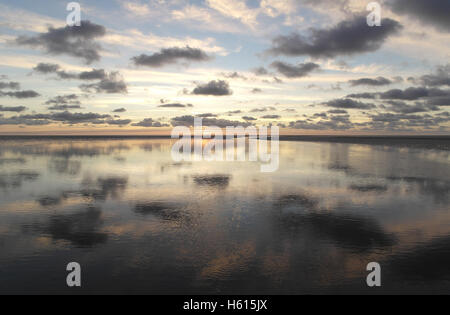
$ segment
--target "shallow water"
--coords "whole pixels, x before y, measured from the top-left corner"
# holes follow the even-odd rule
[[[316,142],[280,142],[280,169],[274,173],[260,173],[260,164],[249,162],[173,162],[170,152],[172,141],[161,139],[61,139],[0,140],[0,293],[79,293],[222,294],[383,293],[450,293],[450,152],[431,148]],[[82,289],[66,288],[66,264],[77,261],[82,267]],[[377,261],[382,267],[382,287],[375,289],[366,286],[366,265]]]

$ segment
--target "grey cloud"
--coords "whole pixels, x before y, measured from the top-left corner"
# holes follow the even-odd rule
[[[233,94],[233,91],[231,90],[228,82],[221,80],[217,80],[219,81],[212,81],[206,84],[200,84],[193,90],[191,94],[196,95],[222,96],[228,96]]]
[[[44,63],[40,63],[35,67],[33,69],[34,71],[40,73],[44,74],[55,73],[60,69],[60,66],[57,64]]]
[[[253,73],[258,76],[263,76],[268,75],[270,74],[268,70],[267,69],[263,67],[260,67],[255,69],[254,68]]]
[[[321,67],[317,64],[313,63],[305,63],[297,65],[293,65],[278,61],[271,63],[271,66],[284,75],[289,78],[299,78],[307,76],[308,74],[317,69]]]
[[[401,15],[406,15],[419,20],[426,24],[433,25],[437,29],[446,32],[450,31],[450,21],[448,14],[450,11],[450,1],[446,0],[429,0],[425,1],[421,0],[392,0],[388,2],[394,12]]]
[[[197,117],[204,118],[208,118],[217,117],[218,115],[210,113],[203,113],[205,114],[201,114],[197,115]]]
[[[243,127],[247,127],[251,125],[252,124],[237,121],[233,121],[222,119],[210,118],[206,118],[202,120],[203,127],[204,126],[216,126],[220,128],[233,127],[241,126]],[[183,126],[190,127],[194,126],[194,122],[195,118],[196,117],[188,115],[186,116],[176,117],[171,120],[172,126],[176,127],[177,126]]]
[[[378,86],[389,85],[393,83],[392,81],[386,78],[382,77],[379,77],[374,79],[370,78],[363,78],[356,80],[350,80],[349,83],[352,86],[359,86],[363,85],[370,86]]]
[[[155,121],[151,118],[147,118],[138,123],[132,124],[132,126],[140,127],[144,127],[148,128],[153,127],[170,127],[168,126],[170,125],[161,123],[162,122]]]
[[[165,65],[177,63],[179,60],[190,61],[207,61],[211,59],[205,52],[200,49],[192,48],[188,46],[187,47],[181,48],[176,47],[164,49],[157,53],[150,55],[143,54],[139,56],[134,57],[130,60],[132,60],[136,66],[161,67],[165,66]]]
[[[6,92],[0,92],[0,97],[6,96],[20,99],[31,98],[35,98],[40,96],[40,94],[34,91],[30,90],[25,90],[27,91]]]
[[[254,88],[252,91],[253,94],[262,93],[263,91],[262,90],[258,88]]]
[[[257,121],[258,119],[253,117],[247,116],[242,117],[243,120],[248,121]]]
[[[279,119],[282,117],[278,115],[266,115],[264,116],[260,117],[263,119]]]
[[[101,59],[99,52],[102,48],[94,39],[102,37],[106,34],[106,30],[103,26],[92,23],[89,21],[82,21],[80,27],[72,27],[68,26],[61,28],[56,28],[50,27],[46,33],[41,33],[35,36],[20,36],[16,38],[15,42],[19,45],[43,48],[47,53],[55,55],[68,55],[74,57],[83,59],[88,64]]]
[[[109,124],[112,120],[110,115],[99,114],[93,113],[71,113],[67,111],[59,113],[43,114],[22,115],[9,118],[0,118],[0,125],[46,125],[57,122],[65,124],[79,124],[83,123],[104,124]]]
[[[125,108],[118,108],[120,109],[116,109],[112,112],[117,113],[123,113],[127,111]]]
[[[174,104],[164,104],[157,107],[164,108],[180,108],[193,107],[193,105],[191,104],[183,105],[185,104],[176,103],[172,103]]]
[[[253,113],[264,112],[277,110],[276,109],[275,107],[263,107],[261,108],[256,108],[251,110],[250,112]]]
[[[439,110],[439,108],[440,107],[427,104],[417,102],[417,103],[413,105],[409,105],[406,103],[402,101],[390,101],[388,102],[389,106],[387,108],[392,111],[398,113],[408,114],[424,112],[435,111]]]
[[[355,101],[351,99],[336,99],[324,103],[324,105],[335,108],[346,109],[371,109],[377,107],[373,104],[364,103],[356,101]]]
[[[398,22],[391,19],[382,19],[382,27],[369,27],[365,16],[360,16],[347,21],[344,21],[329,29],[311,29],[311,33],[306,37],[295,33],[288,36],[280,36],[274,39],[272,48],[269,52],[276,55],[299,56],[308,55],[314,58],[330,58],[342,55],[350,55],[375,51],[379,49],[388,38],[400,30],[401,26]]]
[[[83,108],[79,105],[55,105],[50,107],[47,109],[54,111],[65,111],[75,109],[79,109]]]
[[[16,82],[0,82],[0,90],[5,89],[11,89],[16,90],[20,89],[20,83]]]
[[[445,66],[439,66],[436,71],[436,73],[422,76],[417,80],[415,79],[411,79],[414,83],[418,82],[422,85],[431,87],[444,86],[450,86],[450,64],[449,64]]]
[[[10,107],[6,107],[2,105],[0,105],[0,112],[22,112],[26,110],[27,108],[23,106]]]
[[[358,98],[375,99],[377,98],[382,99],[405,100],[417,100],[422,98],[437,97],[445,97],[450,96],[450,90],[444,90],[433,88],[430,89],[425,87],[412,87],[405,90],[395,89],[390,90],[382,93],[369,93],[353,94],[346,96],[352,98]]]
[[[54,73],[61,79],[69,80],[72,79],[83,80],[87,81],[96,80],[100,80],[104,79],[108,77],[108,75],[104,69],[93,69],[90,71],[86,71],[78,73],[73,73],[62,70],[60,66],[56,64],[40,63],[32,69],[34,72],[42,74],[50,74]]]
[[[300,120],[293,122],[289,123],[289,128],[295,129],[306,130],[347,130],[352,129],[356,126],[350,121],[348,116],[334,116],[326,120],[322,120],[318,122],[314,122],[309,120]]]
[[[86,84],[80,85],[80,89],[85,92],[91,93],[96,92],[94,93],[120,94],[124,94],[128,93],[127,85],[121,76],[119,72],[111,72],[108,76],[100,81],[101,82],[90,84]]]
[[[65,105],[69,104],[74,105],[80,105],[80,103],[76,94],[71,94],[69,95],[57,96],[53,98],[48,100],[45,104],[48,105],[54,105],[52,104],[59,105]]]
[[[233,79],[238,79],[247,80],[247,77],[243,76],[245,75],[240,74],[237,72],[233,72],[229,73],[225,73],[221,74],[226,78]]]
[[[333,114],[347,114],[349,113],[345,110],[341,110],[338,109],[334,110],[329,110],[328,113]]]
[[[115,120],[106,120],[105,123],[109,125],[115,125],[122,126],[129,125],[132,121],[128,119],[117,119]]]

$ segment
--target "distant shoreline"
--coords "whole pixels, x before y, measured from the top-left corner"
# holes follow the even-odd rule
[[[445,150],[450,152],[450,136],[431,136],[427,135],[417,136],[334,136],[312,136],[308,135],[302,136],[297,135],[293,136],[280,136],[280,141],[307,142],[322,142],[335,143],[352,144],[375,145],[396,146],[414,148]],[[0,135],[0,141],[5,140],[59,140],[64,139],[77,140],[92,139],[107,140],[146,139],[150,140],[155,139],[171,139],[171,136],[144,135],[62,135]]]

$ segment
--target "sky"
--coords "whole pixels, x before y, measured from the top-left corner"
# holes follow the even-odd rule
[[[0,134],[169,134],[174,126],[192,126],[195,117],[202,117],[205,125],[220,126],[279,126],[283,134],[372,134],[449,134],[450,126],[450,18],[450,0],[379,0],[381,25],[370,27],[367,22],[369,1],[359,0],[106,0],[77,1],[81,7],[81,26],[67,26],[68,1],[44,0],[0,0]]]

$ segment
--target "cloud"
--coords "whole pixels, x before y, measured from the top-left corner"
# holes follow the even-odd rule
[[[55,73],[60,69],[60,66],[58,64],[44,63],[40,63],[34,67],[33,70],[36,72],[44,74]]]
[[[148,128],[153,127],[167,127],[170,125],[164,124],[160,123],[162,122],[155,121],[151,118],[147,118],[138,123],[132,124],[132,126],[140,127],[144,127]]]
[[[259,88],[255,88],[250,91],[254,94],[262,93],[263,91],[263,90]]]
[[[25,115],[17,116],[9,118],[0,118],[0,125],[47,125],[53,123],[60,123],[73,125],[76,124],[89,124],[89,123],[97,125],[101,124],[116,125],[126,125],[132,122],[129,120],[113,120],[111,116],[106,114],[88,113],[72,113],[65,111],[60,113],[42,114],[37,114]]]
[[[196,61],[198,62],[207,61],[211,59],[203,50],[194,48],[188,46],[184,48],[180,48],[176,47],[163,49],[159,52],[152,55],[141,54],[140,56],[133,57],[131,59],[136,66],[158,67],[162,67],[169,64],[176,64],[179,60],[188,61]]]
[[[0,97],[6,96],[20,99],[31,98],[35,98],[40,96],[40,94],[34,91],[30,90],[25,90],[27,91],[8,92],[0,92]]]
[[[258,119],[254,117],[248,116],[243,116],[242,119],[246,121],[257,121]]]
[[[127,111],[125,108],[121,108],[113,110],[113,113],[123,113]]]
[[[185,104],[176,103],[172,103],[174,104],[164,104],[157,107],[164,108],[180,108],[193,107],[193,105],[191,104],[183,105]]]
[[[418,79],[411,78],[410,80],[414,83],[418,83],[425,86],[431,87],[446,86],[450,86],[450,64],[449,64],[445,66],[441,66],[437,67],[437,70],[435,74],[431,74],[422,76]]]
[[[122,126],[129,125],[132,121],[128,119],[118,119],[116,120],[109,120],[105,121],[106,124],[111,125]]]
[[[49,27],[47,33],[41,33],[35,36],[18,36],[15,41],[17,45],[36,47],[44,49],[48,53],[54,55],[67,55],[82,59],[88,64],[101,59],[99,52],[102,48],[94,39],[103,37],[106,33],[105,27],[92,23],[89,21],[82,21],[80,27],[73,27],[67,26],[60,28]]]
[[[305,63],[297,65],[297,66],[289,64],[280,61],[276,61],[271,64],[271,66],[284,75],[289,78],[299,78],[307,76],[308,74],[317,69],[321,67],[317,64],[313,63]]]
[[[282,117],[278,115],[266,115],[264,116],[260,117],[263,119],[279,119]]]
[[[440,116],[432,116],[428,114],[422,115],[402,114],[382,113],[376,114],[370,115],[371,121],[365,124],[368,129],[377,130],[411,130],[414,128],[421,127],[427,129],[437,128],[442,124],[450,122],[450,117]]]
[[[0,116],[0,125],[19,125],[36,126],[50,125],[51,121],[42,119],[34,120],[36,119],[29,119],[20,117],[4,118]]]
[[[111,117],[110,115],[99,114],[95,113],[71,113],[67,111],[61,113],[45,114],[26,115],[20,117],[27,119],[46,119],[51,120],[57,122],[61,122],[66,124],[70,124],[87,123],[91,122],[95,123],[103,122],[102,119],[107,119]]]
[[[405,100],[418,100],[422,98],[441,97],[446,97],[450,96],[450,90],[443,90],[435,88],[417,87],[410,87],[405,90],[397,89],[393,89],[385,92],[379,93],[367,93],[353,94],[346,96],[351,98],[380,99]]]
[[[228,82],[221,80],[217,80],[219,81],[212,81],[206,84],[200,84],[193,90],[191,94],[196,95],[222,96],[228,96],[233,94],[233,91],[231,90]]]
[[[407,114],[418,113],[423,112],[436,111],[440,109],[438,106],[421,103],[417,102],[417,103],[413,105],[409,105],[406,103],[402,101],[389,101],[388,104],[387,109],[394,112],[399,113]]]
[[[79,105],[55,105],[50,107],[47,109],[54,111],[65,111],[73,109],[79,109],[83,108]]]
[[[208,118],[217,117],[218,115],[210,113],[203,113],[205,114],[201,114],[197,115],[197,117],[204,118]]]
[[[33,69],[34,72],[42,74],[49,74],[54,73],[61,79],[67,79],[65,80],[74,79],[83,80],[87,81],[96,80],[100,80],[104,79],[108,77],[108,75],[104,69],[93,69],[90,71],[86,71],[78,73],[72,73],[61,70],[60,66],[57,64],[44,63],[40,63],[35,67]]]
[[[101,82],[90,84],[86,84],[80,85],[80,89],[85,92],[91,93],[95,92],[96,93],[119,94],[124,94],[128,93],[127,85],[123,79],[119,72],[111,72],[108,76],[100,81]]]
[[[332,117],[318,121],[319,122],[314,122],[310,120],[300,120],[289,123],[289,128],[293,129],[308,130],[347,130],[352,129],[356,126],[349,120],[349,116],[332,116]]]
[[[344,109],[372,109],[376,107],[374,104],[369,104],[356,101],[355,101],[351,99],[336,99],[324,103],[324,105],[335,108]]]
[[[57,96],[53,98],[48,100],[45,104],[48,105],[80,105],[80,103],[76,94],[71,94],[69,95]]]
[[[421,0],[392,0],[388,3],[394,12],[400,15],[406,15],[419,20],[425,24],[432,25],[438,30],[445,32],[450,31],[450,21],[447,14],[450,12],[450,1],[446,0],[429,0],[425,1]]]
[[[270,73],[267,69],[263,67],[260,67],[252,70],[253,73],[258,76],[262,76],[269,75]]]
[[[349,84],[354,87],[357,86],[363,86],[361,85],[370,86],[378,86],[389,85],[393,83],[392,81],[386,78],[382,77],[378,77],[374,79],[370,78],[363,78],[355,80],[351,80],[350,79]]]
[[[245,81],[246,79],[247,81],[247,77],[237,72],[231,72],[229,73],[222,73],[222,74],[225,78],[232,79],[241,79]]]
[[[398,22],[391,19],[382,19],[382,27],[369,27],[365,16],[352,18],[352,20],[344,21],[329,29],[312,29],[308,37],[303,36],[295,33],[288,36],[279,36],[273,40],[273,46],[268,52],[275,55],[299,56],[308,55],[314,58],[330,58],[345,55],[351,55],[377,51],[389,37],[400,30],[401,26]]]
[[[20,89],[20,83],[16,82],[0,82],[0,90],[5,89],[11,89],[16,90]]]
[[[250,111],[252,113],[266,112],[269,111],[274,111],[277,109],[274,107],[263,107],[261,108],[255,108]]]
[[[11,107],[6,107],[2,105],[0,105],[0,112],[22,112],[26,110],[27,108],[23,106]]]
[[[338,109],[334,110],[329,110],[328,113],[333,114],[347,114],[349,113],[345,110],[341,110]]]
[[[210,118],[206,118],[202,120],[202,125],[205,126],[216,126],[220,128],[233,127],[239,127],[237,126],[247,127],[251,125],[252,124],[238,121],[233,121],[222,119]],[[186,116],[176,117],[171,120],[171,123],[173,127],[182,126],[190,127],[194,126],[195,117],[193,116],[188,115]]]

